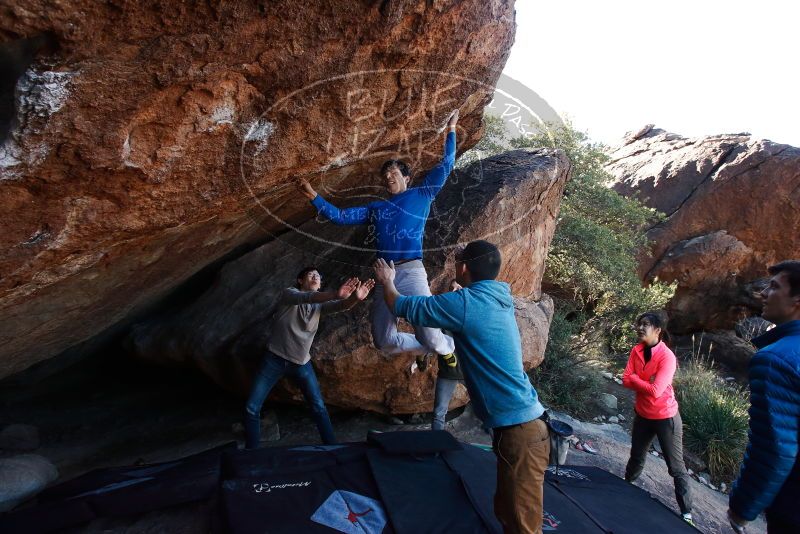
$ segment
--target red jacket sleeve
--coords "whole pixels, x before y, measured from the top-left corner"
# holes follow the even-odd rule
[[[636,375],[634,366],[634,362],[636,357],[636,352],[635,347],[631,350],[629,357],[626,367],[623,373],[622,382],[623,380],[623,386],[630,389],[635,389],[632,381],[632,377]]]

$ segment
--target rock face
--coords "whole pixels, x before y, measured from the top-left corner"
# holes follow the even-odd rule
[[[374,250],[366,227],[342,227],[313,219],[277,239],[223,266],[215,283],[187,307],[133,326],[127,344],[138,357],[162,363],[195,365],[223,386],[245,395],[267,341],[269,318],[278,291],[294,283],[297,272],[306,265],[316,265],[332,287],[348,276],[369,277]],[[425,262],[433,292],[445,291],[454,273],[454,245],[477,239],[486,238],[499,245],[505,261],[499,278],[511,284],[523,343],[525,367],[537,366],[543,356],[553,309],[552,299],[540,292],[545,255],[553,234],[563,188],[571,168],[563,152],[548,150],[517,151],[501,154],[454,172],[432,206],[425,237]],[[371,345],[369,300],[349,311],[327,317],[320,328],[312,353],[326,402],[342,407],[394,413],[411,413],[431,410],[435,371],[412,372],[412,355],[385,356]],[[463,391],[451,406],[465,403]],[[289,394],[299,400],[299,391],[290,388]]]
[[[31,454],[0,458],[0,512],[8,511],[20,503],[42,491],[48,484],[58,478],[58,471],[52,463],[42,456]]]
[[[327,191],[375,183],[375,159],[403,155],[418,169],[429,167],[439,156],[441,141],[438,133],[452,108],[461,108],[460,150],[466,149],[479,139],[481,114],[508,55],[515,29],[512,0],[459,0],[432,3],[422,0],[303,2],[294,1],[211,3],[186,1],[114,2],[34,0],[5,5],[0,14],[0,65],[4,68],[0,110],[0,354],[0,377],[11,374],[143,314],[193,274],[230,253],[265,242],[272,233],[309,218],[312,210],[287,187],[293,176],[305,176]]]
[[[710,357],[716,361],[724,364],[738,376],[746,379],[750,360],[756,349],[749,341],[738,336],[732,331],[717,330],[704,333],[704,338],[709,343],[710,353]],[[710,347],[713,342],[713,348]]]
[[[768,266],[778,261],[800,257],[800,236],[795,230],[800,223],[800,149],[763,140],[755,140],[745,133],[688,139],[650,126],[625,138],[625,144],[613,153],[608,169],[617,178],[613,188],[624,195],[639,197],[646,204],[666,214],[666,220],[650,229],[648,235],[652,241],[652,257],[644,258],[639,267],[644,281],[660,280],[679,284],[669,307],[672,329],[679,333],[708,329],[732,329],[739,319],[761,311],[757,295]]]
[[[703,358],[707,358],[725,366],[727,373],[732,375],[743,384],[747,384],[749,362],[756,349],[749,340],[753,337],[751,331],[741,332],[741,324],[737,324],[737,330],[711,330],[689,336],[674,336],[674,349],[677,354],[682,353],[686,354],[693,353]]]
[[[32,425],[22,424],[11,424],[0,430],[0,449],[11,451],[29,451],[36,450],[40,445],[40,438],[38,428]]]

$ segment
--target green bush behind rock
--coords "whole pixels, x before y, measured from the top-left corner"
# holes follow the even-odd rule
[[[472,149],[461,156],[458,166],[511,149],[548,147],[565,150],[573,166],[572,180],[566,186],[557,226],[547,259],[544,284],[555,297],[556,309],[550,328],[550,336],[543,363],[529,374],[544,404],[580,417],[591,415],[592,401],[601,389],[600,376],[589,364],[610,354],[619,354],[622,360],[637,341],[631,324],[644,311],[662,309],[674,294],[675,286],[656,282],[644,288],[637,274],[638,256],[648,249],[647,230],[663,219],[663,215],[631,198],[623,197],[607,186],[614,178],[604,169],[609,157],[606,145],[591,141],[587,134],[576,130],[568,124],[531,137],[507,138],[502,118],[485,115],[485,137]],[[715,480],[730,480],[735,476],[747,441],[748,400],[746,391],[730,387],[719,380],[709,362],[697,359],[681,368],[674,381],[685,429],[684,436],[685,446],[702,457]]]
[[[727,384],[719,379],[708,358],[694,358],[679,368],[674,381],[674,386],[684,426],[684,445],[690,450],[700,455],[706,464],[713,479],[719,481],[731,481],[737,474],[748,439],[748,418],[749,398],[748,392],[736,385]]]

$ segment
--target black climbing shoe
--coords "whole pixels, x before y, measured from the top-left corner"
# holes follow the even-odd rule
[[[425,354],[421,355],[417,355],[416,360],[417,366],[420,372],[425,372],[429,365],[429,354]]]

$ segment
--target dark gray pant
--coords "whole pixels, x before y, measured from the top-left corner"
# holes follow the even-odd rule
[[[398,332],[398,318],[388,308],[383,297],[383,288],[382,284],[377,284],[373,293],[372,312],[372,330],[373,342],[378,349],[388,354],[394,355],[403,352],[410,352],[416,354],[425,354],[431,352],[445,355],[454,352],[454,342],[452,336],[444,335],[440,329],[424,327],[417,325],[413,325],[415,334]],[[396,266],[395,286],[401,295],[431,296],[426,270],[421,260],[415,260]]]
[[[776,518],[768,509],[766,512],[767,530],[767,534],[797,534],[800,530],[800,525],[791,523],[781,518]]]
[[[682,438],[682,422],[679,412],[674,417],[666,419],[646,419],[637,414],[634,419],[632,433],[632,441],[630,457],[626,467],[625,479],[631,483],[638,478],[643,468],[652,441],[657,435],[670,475],[674,479],[676,499],[682,514],[692,511],[692,498],[689,483],[689,477],[684,464]]]

